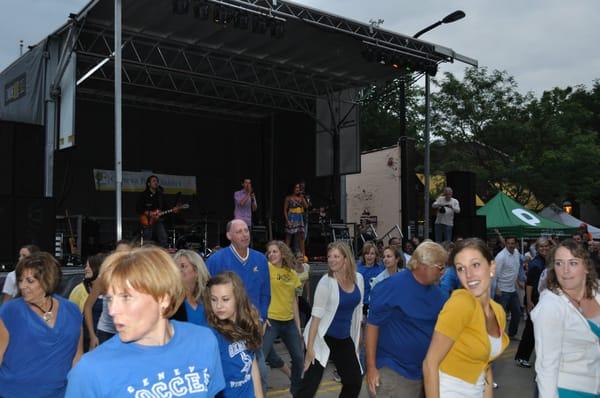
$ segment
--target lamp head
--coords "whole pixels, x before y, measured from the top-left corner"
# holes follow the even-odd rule
[[[466,14],[461,10],[458,10],[448,15],[442,19],[442,23],[447,24],[447,23],[451,23],[461,19],[464,18]]]

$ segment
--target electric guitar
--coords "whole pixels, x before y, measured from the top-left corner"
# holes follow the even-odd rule
[[[178,205],[169,210],[159,211],[161,210],[148,211],[140,215],[139,220],[140,224],[145,227],[152,226],[158,221],[161,216],[171,213],[176,212],[183,209],[189,209],[190,205],[188,204],[181,204],[183,205]]]
[[[76,240],[74,235],[72,226],[68,211],[69,210],[65,209],[65,217],[67,221],[70,236],[68,237],[70,251],[71,255],[75,256],[79,256],[80,254],[79,250],[76,244]]]

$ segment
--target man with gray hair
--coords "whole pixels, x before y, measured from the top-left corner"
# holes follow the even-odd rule
[[[432,207],[437,210],[436,219],[434,225],[435,241],[439,243],[446,241],[452,241],[452,236],[454,221],[454,214],[460,213],[460,208],[459,201],[452,197],[454,191],[449,187],[445,187],[442,195],[437,198]]]
[[[267,259],[262,253],[250,248],[250,233],[247,223],[240,219],[235,219],[228,222],[226,228],[226,235],[231,244],[211,255],[206,262],[211,277],[226,271],[232,271],[239,275],[243,283],[250,301],[258,310],[261,322],[264,326],[267,319],[267,312],[271,299],[270,276]],[[267,370],[262,349],[256,351],[263,389],[266,396],[267,382]]]

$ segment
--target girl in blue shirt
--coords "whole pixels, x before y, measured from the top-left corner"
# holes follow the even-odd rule
[[[207,323],[217,337],[225,381],[225,388],[219,396],[225,398],[262,398],[263,395],[258,365],[256,360],[255,351],[260,349],[262,341],[262,332],[257,309],[251,305],[242,282],[238,275],[229,271],[218,274],[209,280],[204,297],[204,301]]]

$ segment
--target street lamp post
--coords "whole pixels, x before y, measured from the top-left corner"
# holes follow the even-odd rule
[[[429,238],[430,224],[430,207],[429,203],[430,199],[430,121],[431,117],[430,84],[430,77],[428,71],[425,74],[425,105],[426,109],[425,118],[425,124],[424,139],[425,143],[424,154],[424,235],[425,239]],[[455,22],[465,17],[465,12],[458,10],[443,18],[443,19],[432,24],[416,33],[413,37],[418,38],[423,34],[443,24]]]

